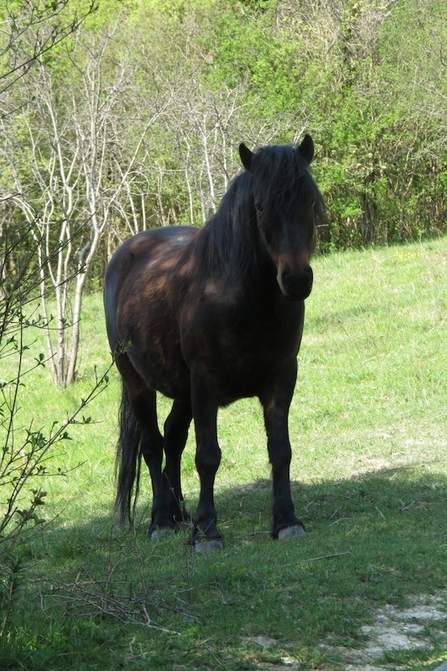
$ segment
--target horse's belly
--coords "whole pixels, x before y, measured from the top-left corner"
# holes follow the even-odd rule
[[[130,346],[128,355],[134,367],[145,382],[150,388],[161,393],[167,397],[179,400],[189,400],[191,391],[190,372],[182,354],[179,339],[172,335],[173,337],[161,338],[158,334],[151,338],[150,330],[146,335],[144,343],[129,339],[136,344]]]

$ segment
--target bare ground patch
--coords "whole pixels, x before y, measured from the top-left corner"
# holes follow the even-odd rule
[[[447,631],[447,591],[442,591],[435,595],[417,596],[408,597],[408,606],[404,608],[398,608],[391,605],[387,605],[377,610],[374,621],[371,625],[365,625],[360,628],[360,632],[365,635],[367,640],[365,646],[360,650],[349,649],[340,646],[334,647],[324,644],[326,648],[335,652],[346,662],[345,671],[397,671],[397,667],[387,665],[380,662],[386,652],[404,651],[430,650],[433,646],[429,633],[430,625],[437,623],[446,623],[445,631]]]
[[[360,632],[367,638],[363,649],[354,649],[328,643],[322,643],[323,648],[335,655],[341,662],[334,663],[333,669],[348,671],[399,671],[399,667],[382,662],[385,653],[389,652],[404,651],[431,650],[433,646],[429,633],[430,625],[446,623],[441,630],[447,644],[447,590],[433,595],[408,597],[408,606],[403,608],[387,605],[377,610],[373,623],[360,627]],[[304,671],[303,665],[286,654],[280,661],[274,664],[264,662],[258,663],[258,668],[267,671]],[[258,636],[243,638],[247,642],[258,645],[261,649],[265,649],[278,645],[277,641],[269,637]],[[426,666],[434,671],[447,671],[447,655],[445,660],[440,659],[437,666]],[[330,671],[331,667],[325,666]]]

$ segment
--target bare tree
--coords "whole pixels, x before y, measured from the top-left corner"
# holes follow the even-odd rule
[[[40,276],[40,297],[46,322],[50,325],[52,308],[56,311],[55,322],[45,331],[53,381],[63,386],[71,383],[75,377],[80,334],[80,318],[83,294],[86,282],[106,226],[114,214],[125,220],[132,232],[137,232],[140,215],[135,203],[134,184],[138,182],[140,166],[148,151],[145,141],[148,130],[163,110],[154,110],[144,118],[133,118],[134,135],[130,142],[126,127],[130,118],[122,119],[122,109],[132,89],[134,76],[129,59],[110,64],[109,53],[113,49],[115,28],[104,35],[79,36],[69,62],[63,54],[64,78],[58,77],[56,68],[41,61],[27,79],[27,89],[23,93],[20,117],[2,119],[3,133],[8,140],[3,160],[7,159],[12,180],[13,199],[31,227],[37,247]],[[32,103],[26,106],[24,99],[31,92]]]

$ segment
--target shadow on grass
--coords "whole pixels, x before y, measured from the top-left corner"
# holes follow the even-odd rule
[[[23,669],[59,669],[62,658],[67,668],[152,669],[195,668],[252,669],[285,655],[303,662],[305,668],[333,668],[321,643],[330,640],[334,646],[362,648],[361,626],[371,622],[375,608],[388,603],[401,607],[409,596],[433,594],[446,587],[447,522],[445,516],[447,500],[447,475],[422,469],[404,468],[379,471],[344,480],[292,485],[296,509],[308,529],[307,535],[280,542],[269,537],[271,484],[267,479],[216,493],[216,503],[225,543],[224,551],[200,557],[186,547],[186,533],[154,541],[146,539],[147,518],[133,533],[118,528],[112,516],[104,515],[75,526],[51,530],[33,549],[34,577],[16,611],[18,619],[12,623],[10,642],[17,641],[18,631],[29,641],[18,656]],[[265,649],[251,642],[261,635],[274,643]],[[442,634],[432,631],[433,646]],[[39,655],[30,647],[39,639]],[[139,521],[147,510],[140,507]]]

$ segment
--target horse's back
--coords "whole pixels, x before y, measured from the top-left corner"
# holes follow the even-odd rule
[[[116,311],[118,301],[121,293],[129,289],[134,281],[133,290],[142,289],[141,281],[144,273],[149,273],[151,267],[160,266],[166,270],[167,265],[176,263],[178,256],[184,248],[197,234],[197,228],[182,226],[171,226],[143,231],[127,239],[116,251],[109,262],[105,273],[104,292],[105,311],[108,319],[112,317]]]
[[[182,250],[197,234],[198,229],[186,226],[168,226],[143,231],[126,240],[116,251],[112,257],[106,269],[105,282],[106,291],[108,286],[114,284],[114,280],[121,275],[125,279],[126,272],[137,263],[146,263],[157,260],[160,256],[174,254],[178,250]]]

